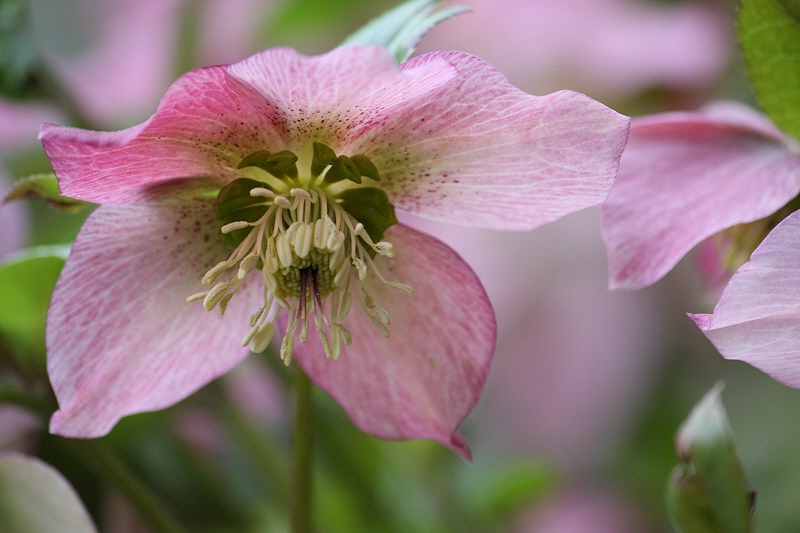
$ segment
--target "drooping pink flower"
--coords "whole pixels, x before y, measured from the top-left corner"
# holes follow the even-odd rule
[[[55,290],[48,319],[49,374],[61,407],[51,420],[51,430],[62,435],[87,437],[105,434],[123,415],[169,406],[229,369],[249,352],[265,350],[276,324],[284,333],[280,351],[286,361],[294,357],[315,383],[337,400],[362,430],[384,438],[429,438],[469,454],[456,430],[479,396],[493,351],[496,322],[479,280],[457,254],[433,238],[395,222],[394,209],[437,220],[507,230],[530,229],[605,199],[627,134],[627,119],[581,94],[565,91],[537,98],[515,88],[487,63],[459,51],[425,54],[398,67],[380,47],[344,47],[314,58],[286,49],[270,49],[233,65],[192,70],[172,86],[151,119],[127,130],[107,134],[45,124],[40,135],[64,195],[102,204],[83,226]]]
[[[696,112],[667,113],[633,120],[629,141],[620,166],[619,178],[606,203],[601,207],[603,232],[609,254],[611,287],[634,289],[660,280],[693,246],[715,235],[726,252],[729,265],[737,267],[749,257],[749,261],[739,268],[726,285],[712,315],[691,315],[725,357],[745,360],[787,384],[800,387],[800,367],[797,363],[800,298],[796,290],[798,225],[796,199],[800,193],[800,144],[776,128],[766,117],[742,105],[723,101]]]

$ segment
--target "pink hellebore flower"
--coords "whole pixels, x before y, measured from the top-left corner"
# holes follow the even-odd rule
[[[267,50],[238,63],[189,71],[172,86],[149,121],[118,133],[95,132],[44,124],[40,135],[65,195],[101,204],[82,228],[54,293],[48,321],[49,373],[61,408],[51,419],[51,431],[68,436],[90,437],[105,434],[121,416],[171,405],[231,368],[248,353],[266,349],[276,324],[284,333],[279,353],[287,363],[293,356],[314,382],[332,396],[363,431],[385,438],[427,438],[441,442],[468,456],[468,448],[455,431],[478,399],[493,352],[496,327],[492,309],[476,276],[455,253],[439,241],[396,222],[394,209],[463,225],[514,230],[529,229],[603,200],[614,179],[629,120],[583,95],[566,91],[536,98],[515,88],[487,63],[459,51],[422,55],[398,67],[384,48],[353,45],[311,58],[285,48]]]
[[[782,133],[764,116],[740,104],[723,101],[696,112],[667,113],[634,120],[616,184],[601,211],[604,237],[609,251],[611,287],[631,289],[642,287],[660,279],[696,244],[724,230],[722,244],[727,244],[734,267],[741,265],[740,257],[749,258],[731,277],[712,314],[690,315],[725,357],[745,360],[784,383],[800,388],[800,282],[800,214],[795,212],[800,186],[800,146],[796,140]]]

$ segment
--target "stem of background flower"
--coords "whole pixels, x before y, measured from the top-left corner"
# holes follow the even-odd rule
[[[311,514],[313,431],[312,385],[309,379],[300,367],[295,363],[295,395],[294,440],[292,446],[292,463],[290,493],[289,499],[290,529],[291,533],[307,533],[311,531],[312,523]]]
[[[78,454],[85,464],[89,467],[100,477],[108,482],[123,494],[146,522],[156,531],[160,533],[185,533],[184,529],[160,503],[156,500],[148,489],[104,443],[96,440],[66,440],[74,452]]]

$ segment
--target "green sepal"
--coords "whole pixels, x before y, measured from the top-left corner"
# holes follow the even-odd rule
[[[394,208],[385,192],[381,189],[370,187],[362,187],[347,190],[337,195],[341,207],[363,225],[370,238],[375,242],[382,240],[385,230],[397,223]]]
[[[40,199],[44,200],[55,210],[63,213],[72,214],[80,212],[91,204],[83,201],[70,198],[61,195],[59,189],[56,176],[53,174],[37,174],[16,181],[10,193],[3,199],[3,203],[21,199]]]
[[[360,169],[348,156],[339,156],[328,171],[325,176],[323,181],[328,184],[335,183],[344,180],[349,180],[357,184],[362,184]]]
[[[800,139],[800,78],[797,74],[800,63],[800,0],[743,0],[739,16],[738,34],[747,70],[760,105],[773,122],[786,133]]]
[[[452,17],[470,11],[467,7],[457,5],[442,9],[436,9],[442,0],[410,0],[375,18],[344,40],[340,46],[351,45],[381,45],[388,49],[392,54],[397,62],[401,63],[410,57],[423,36],[435,26]]]
[[[244,158],[239,164],[237,168],[256,167],[261,169],[280,179],[285,177],[296,178],[298,173],[296,165],[298,158],[294,153],[288,150],[284,150],[273,154],[267,150],[258,150]]]
[[[376,166],[372,163],[370,159],[365,156],[360,154],[356,154],[351,157],[351,161],[355,164],[358,169],[360,176],[364,176],[376,181],[380,181],[381,179]]]
[[[229,183],[220,190],[217,197],[216,218],[221,222],[221,226],[234,222],[240,221],[255,222],[268,210],[263,197],[252,197],[249,192],[254,188],[265,188],[270,189],[269,185],[263,182],[248,178],[239,178]],[[234,246],[242,242],[249,232],[248,227],[225,234],[221,234],[223,241]]]
[[[332,165],[337,161],[337,157],[334,151],[328,146],[314,141],[313,146],[313,155],[311,168],[312,176],[319,176],[326,167]]]
[[[748,533],[752,531],[751,517],[753,502],[753,494],[747,484],[741,464],[736,453],[732,432],[720,398],[722,386],[717,385],[700,401],[678,431],[676,442],[677,453],[682,462],[672,473],[667,490],[667,507],[670,518],[676,529],[682,533]]]

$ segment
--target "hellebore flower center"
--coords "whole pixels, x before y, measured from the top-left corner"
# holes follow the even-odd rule
[[[264,283],[264,304],[250,316],[250,329],[241,342],[257,353],[266,349],[274,333],[276,320],[282,308],[288,312],[288,322],[280,349],[281,359],[290,364],[295,336],[305,342],[312,321],[328,358],[338,358],[343,345],[351,344],[351,334],[342,322],[350,311],[353,289],[351,271],[355,268],[358,278],[356,296],[361,307],[383,336],[388,337],[390,319],[387,311],[376,304],[363,283],[369,271],[385,284],[413,295],[413,289],[407,285],[387,280],[372,261],[376,255],[393,257],[392,244],[381,240],[386,229],[397,222],[392,205],[383,189],[362,185],[362,176],[379,182],[380,175],[372,162],[364,155],[338,156],[325,144],[315,142],[308,175],[298,172],[298,156],[287,150],[275,153],[260,149],[244,158],[238,168],[256,167],[263,170],[258,179],[242,178],[232,181],[219,192],[217,199],[217,218],[222,222],[221,233],[235,248],[231,256],[208,271],[202,279],[204,285],[213,285],[211,289],[188,296],[187,302],[201,300],[207,312],[218,307],[222,315],[251,270],[260,269]],[[217,280],[234,268],[234,273],[224,281]]]

